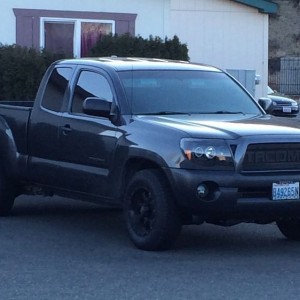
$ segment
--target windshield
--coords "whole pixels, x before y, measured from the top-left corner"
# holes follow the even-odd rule
[[[267,94],[274,94],[275,93],[273,89],[272,91],[272,88],[268,86],[267,89]]]
[[[128,99],[131,106],[132,114],[180,114],[184,113],[189,114],[239,113],[244,114],[261,114],[260,110],[253,99],[237,84],[229,77],[224,73],[220,72],[202,71],[178,70],[149,70],[143,71],[137,70],[135,71],[128,71],[119,73],[122,82]]]

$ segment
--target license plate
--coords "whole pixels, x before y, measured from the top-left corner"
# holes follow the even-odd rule
[[[282,182],[278,183],[273,183],[272,190],[272,199],[275,200],[288,200],[299,199],[299,182]]]
[[[283,107],[283,112],[287,113],[291,113],[292,110],[291,107]]]

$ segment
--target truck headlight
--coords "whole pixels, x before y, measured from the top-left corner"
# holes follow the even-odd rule
[[[180,146],[183,152],[185,159],[181,162],[181,168],[204,169],[233,170],[234,164],[231,151],[229,147],[224,140],[208,139],[199,139],[185,138],[180,141]]]

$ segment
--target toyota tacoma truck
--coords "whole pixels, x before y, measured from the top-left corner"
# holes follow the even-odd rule
[[[1,168],[0,175],[0,215],[7,215],[12,208],[15,197],[22,194],[43,195],[58,195],[122,208],[129,236],[136,247],[146,250],[162,250],[172,246],[183,225],[207,223],[226,226],[247,222],[263,224],[275,222],[284,236],[289,239],[300,240],[300,204],[299,193],[300,171],[300,130],[298,121],[267,115],[270,99],[263,99],[257,103],[245,89],[227,73],[214,67],[186,62],[151,59],[110,57],[62,60],[52,64],[44,75],[34,102],[2,102],[0,109]]]

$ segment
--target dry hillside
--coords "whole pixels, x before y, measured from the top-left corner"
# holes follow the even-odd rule
[[[276,3],[280,6],[276,15],[271,15],[269,25],[269,58],[275,58],[289,56],[300,56],[300,0],[271,0]]]

